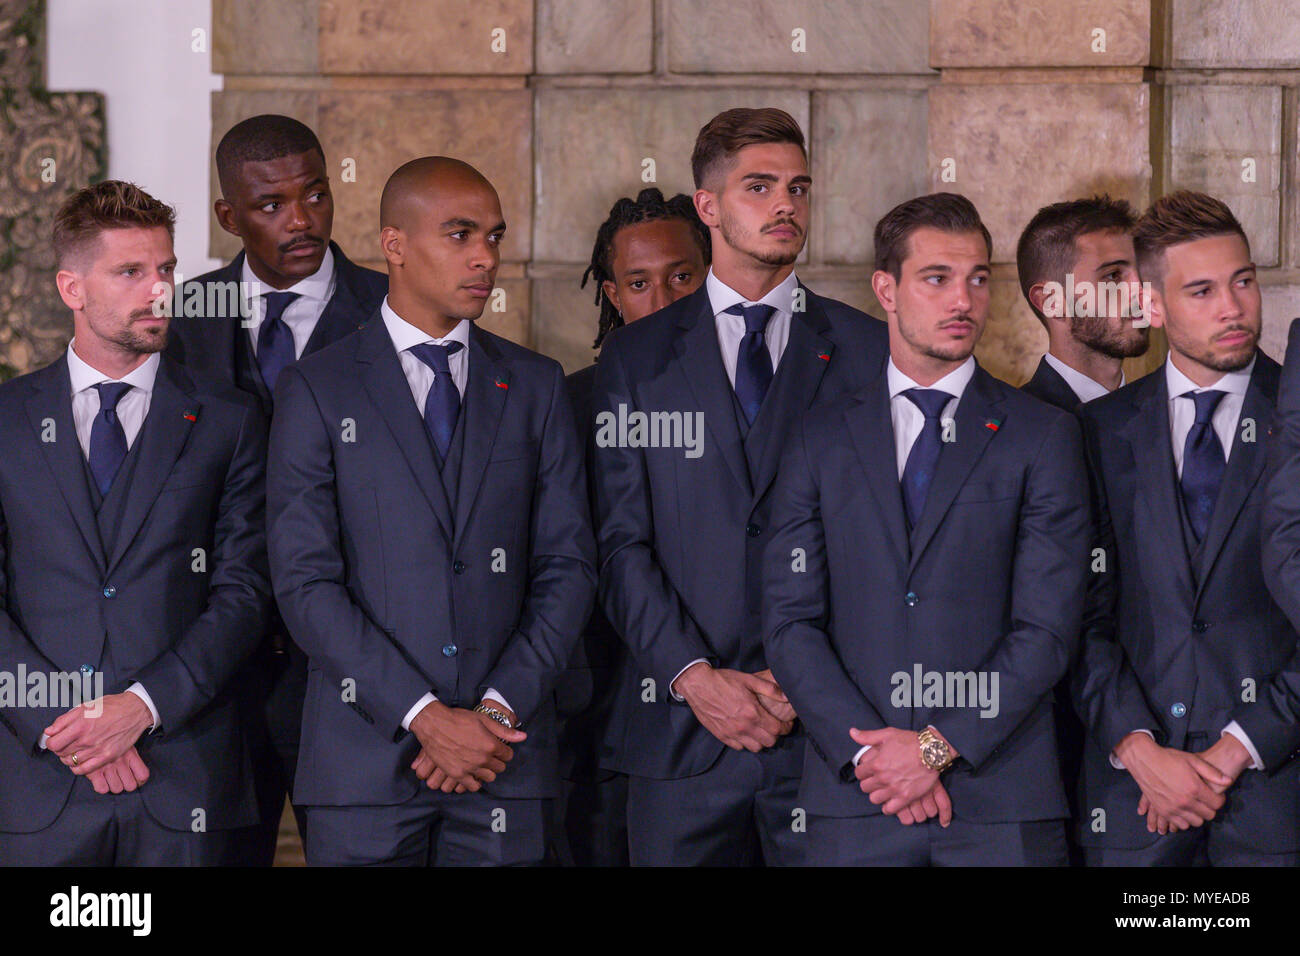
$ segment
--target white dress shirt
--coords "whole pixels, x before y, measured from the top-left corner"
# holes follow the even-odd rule
[[[1192,393],[1211,389],[1225,392],[1215,409],[1211,423],[1223,449],[1226,462],[1230,457],[1241,411],[1255,360],[1243,369],[1225,374],[1211,386],[1203,388],[1192,381],[1175,366],[1171,356],[1166,360],[1165,369],[1172,450],[1177,476],[1181,480],[1184,453],[1187,436],[1195,420],[1195,403],[1190,397]],[[1264,766],[1259,753],[1246,733],[1236,720],[1232,720],[1220,733],[1232,733],[1244,746],[1252,759],[1251,769],[1263,770]],[[1126,769],[1113,751],[1109,760],[1116,769]],[[1134,732],[1144,733],[1154,738],[1154,734],[1147,728],[1136,728]]]
[[[975,372],[976,363],[973,357],[969,357],[963,364],[929,386],[922,386],[900,371],[890,357],[887,365],[886,374],[890,400],[890,411],[894,434],[897,472],[900,482],[913,445],[923,429],[925,417],[919,407],[903,393],[914,388],[926,388],[948,392],[954,397],[945,405],[941,418],[945,423],[953,418],[959,401]],[[864,745],[854,754],[853,761],[855,766],[872,745]]]
[[[423,414],[428,395],[436,376],[433,369],[408,350],[425,342],[442,346],[452,342],[459,342],[463,347],[447,357],[454,384],[463,399],[468,379],[469,345],[469,321],[460,321],[444,338],[434,338],[396,314],[385,295],[380,309],[381,315],[394,346],[417,409]],[[416,701],[402,720],[402,728],[409,731],[411,721],[429,704],[437,700],[437,696],[430,691]],[[496,701],[508,710],[513,710],[495,688],[488,688],[483,697]]]
[[[263,294],[279,291],[295,293],[300,296],[287,306],[281,317],[293,334],[295,358],[300,358],[320,318],[335,290],[336,276],[332,250],[328,247],[317,271],[284,290],[275,290],[258,279],[252,271],[245,256],[241,274],[244,289],[258,292],[246,300],[247,329],[255,357],[257,353],[258,339],[265,313],[266,301]]]
[[[1044,357],[1045,361],[1062,377],[1081,402],[1091,401],[1109,394],[1110,389],[1069,366],[1049,352]],[[1125,375],[1121,372],[1121,379],[1118,387],[1123,387],[1126,383]]]
[[[737,304],[749,306],[761,303],[772,306],[774,311],[768,320],[764,333],[764,341],[770,352],[774,374],[788,342],[794,297],[799,281],[793,272],[756,302],[752,302],[717,278],[710,266],[704,283],[714,316],[719,346],[723,363],[730,384],[734,391],[738,353],[741,342],[746,333],[744,316],[724,311]],[[670,681],[670,694],[678,701],[684,700],[675,690],[676,679],[690,667],[706,659],[700,658],[689,662]]]
[[[133,387],[122,395],[115,408],[116,416],[124,433],[128,451],[134,443],[147,415],[160,361],[159,353],[151,354],[141,365],[121,379],[114,379],[90,366],[75,353],[75,339],[68,344],[67,357],[70,380],[73,421],[79,443],[85,457],[89,460],[90,439],[94,421],[100,410],[99,392],[94,386],[101,383],[118,381],[129,384]],[[160,723],[159,714],[149,694],[139,682],[133,682],[126,690],[137,695],[148,707],[153,723],[148,732],[153,732]],[[46,745],[46,735],[42,735],[40,745],[43,750]]]

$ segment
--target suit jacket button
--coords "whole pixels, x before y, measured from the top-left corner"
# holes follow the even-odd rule
[[[761,533],[761,528],[757,525],[753,523],[746,524],[746,534],[750,537],[758,537]]]
[[[114,598],[116,594],[116,587],[109,585],[104,587],[102,591],[104,597],[109,599]]]
[[[919,599],[915,592],[909,591],[904,598],[904,602],[909,607],[915,607],[919,601]]]
[[[457,559],[453,564],[453,570],[455,574],[462,574],[466,569],[467,565],[463,562]]]
[[[89,676],[93,674],[95,669],[92,665],[84,664],[79,667],[79,672],[85,676]]]
[[[1177,718],[1181,718],[1186,715],[1187,709],[1185,705],[1181,702],[1176,702],[1171,706],[1170,711],[1173,717]]]
[[[443,645],[441,651],[444,656],[450,658],[456,656],[458,648],[453,644]]]
[[[1208,629],[1209,625],[1206,621],[1197,619],[1192,624],[1192,629],[1197,633],[1203,633]]]

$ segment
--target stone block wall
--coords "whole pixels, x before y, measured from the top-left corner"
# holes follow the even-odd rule
[[[994,237],[994,313],[977,356],[991,371],[1016,384],[1028,377],[1047,337],[1019,296],[1013,261],[1017,234],[1039,205],[1104,189],[1141,205],[1175,187],[1205,188],[1226,200],[1246,226],[1265,289],[1265,348],[1280,357],[1288,319],[1300,314],[1300,243],[1297,239],[1300,108],[1300,0],[1024,0],[820,0],[265,0],[213,0],[213,60],[226,85],[213,99],[213,143],[237,120],[255,112],[282,111],[314,126],[326,150],[336,197],[336,236],[351,256],[383,268],[377,248],[377,200],[385,179],[402,161],[428,152],[455,155],[478,166],[499,188],[508,225],[501,275],[506,311],[485,313],[484,324],[555,357],[571,371],[591,361],[596,316],[591,289],[578,289],[597,227],[616,198],[638,192],[652,160],[654,181],[667,194],[691,190],[689,155],[697,130],[716,112],[736,105],[778,105],[797,117],[809,136],[814,192],[813,228],[798,272],[819,290],[872,311],[869,283],[874,221],[901,199],[936,189],[960,190],[976,201]],[[213,224],[212,254],[228,258],[238,246]],[[1161,361],[1160,346],[1130,370],[1134,374]],[[342,175],[350,159],[356,181]]]

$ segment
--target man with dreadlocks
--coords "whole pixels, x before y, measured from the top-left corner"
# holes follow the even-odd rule
[[[771,493],[777,462],[796,422],[813,403],[861,386],[879,373],[888,351],[885,325],[844,304],[815,295],[793,274],[810,223],[809,176],[803,133],[789,113],[770,108],[725,110],[700,130],[692,158],[695,208],[710,231],[713,262],[697,291],[607,337],[593,395],[592,477],[596,492],[601,604],[629,651],[615,690],[601,765],[628,774],[628,833],[632,865],[799,864],[803,859],[803,835],[792,828],[805,739],[764,657],[761,629],[761,557],[770,535]],[[652,422],[653,443],[639,423]]]
[[[559,850],[561,861],[573,865],[619,866],[628,864],[625,774],[599,767],[599,745],[608,723],[613,687],[624,654],[623,645],[600,609],[596,609],[568,667],[559,680],[556,692],[561,726],[559,751],[564,781],[560,828],[568,843]],[[593,279],[600,313],[598,333],[593,348],[599,348],[608,331],[645,317],[699,288],[709,264],[710,241],[708,230],[697,217],[691,197],[680,193],[665,201],[659,188],[642,189],[635,200],[624,197],[616,201],[598,231],[589,267],[583,275],[582,286]],[[568,376],[567,384],[584,445],[589,441],[592,393],[596,368],[594,364]]]

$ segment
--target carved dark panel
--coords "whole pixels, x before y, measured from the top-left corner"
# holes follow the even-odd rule
[[[45,0],[0,0],[0,378],[46,365],[61,353],[72,333],[71,320],[54,284],[54,260],[50,241],[53,218],[60,203],[73,192],[106,175],[103,96],[92,93],[51,93],[45,89]]]

